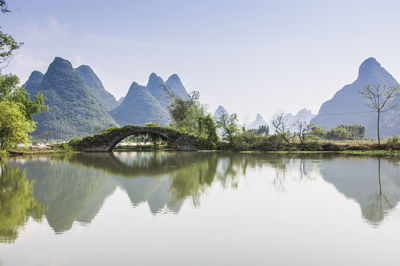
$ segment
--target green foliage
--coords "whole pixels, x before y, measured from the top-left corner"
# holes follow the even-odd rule
[[[310,138],[315,138],[313,139],[317,138],[318,140],[318,138],[322,139],[325,138],[326,134],[326,131],[320,127],[317,127],[315,126],[311,128],[311,131],[309,135]]]
[[[16,50],[20,48],[20,47],[24,43],[19,43],[14,40],[13,37],[7,34],[2,32],[0,26],[0,71],[8,66],[9,61],[13,58]],[[0,9],[3,10],[3,8]]]
[[[363,139],[365,134],[365,127],[361,125],[339,125],[338,127],[334,128],[331,129],[326,132],[325,137],[327,139],[341,140],[352,139]]]
[[[28,93],[23,86],[18,86],[19,82],[19,78],[17,76],[10,74],[6,75],[0,75],[0,101],[9,101],[21,104],[22,111],[25,115],[27,120],[32,120],[32,116],[40,113],[47,110],[49,108],[44,105],[44,97],[42,93],[39,93],[35,96],[33,102],[30,98]]]
[[[0,148],[3,149],[19,143],[26,143],[28,140],[28,133],[34,131],[34,124],[32,120],[32,116],[48,109],[44,104],[44,98],[42,94],[37,94],[32,101],[23,86],[18,86],[19,82],[19,78],[13,74],[3,75],[1,74],[1,70],[8,66],[9,61],[13,58],[15,51],[19,49],[22,44],[17,42],[9,35],[0,31]],[[9,12],[6,1],[0,0],[0,10],[3,14]]]
[[[184,99],[171,95],[172,103],[168,108],[170,114],[172,118],[171,126],[176,128],[184,133],[194,135],[198,139],[199,145],[208,149],[216,147],[216,145],[218,138],[216,131],[216,126],[214,121],[211,117],[206,111],[206,106],[202,105],[199,100],[200,96],[197,91],[191,93],[190,99]]]
[[[160,125],[156,123],[152,122],[149,122],[144,125],[146,126],[151,126],[156,127],[160,127]]]
[[[28,133],[34,131],[34,123],[32,120],[32,116],[48,109],[44,104],[44,99],[42,94],[40,93],[35,96],[33,102],[30,98],[24,87],[18,86],[19,80],[17,76],[11,74],[7,75],[0,75],[0,147],[3,149],[19,143],[28,143]]]
[[[1,149],[7,148],[19,143],[28,143],[28,133],[34,131],[34,124],[32,120],[27,120],[23,111],[23,108],[21,104],[9,101],[0,101],[0,145]]]
[[[21,172],[17,167],[6,167],[8,166],[0,168],[0,242],[13,242],[17,237],[19,228],[23,226],[30,216],[36,219],[42,219],[45,210],[45,206],[37,202],[33,197],[33,183],[26,178],[25,172]]]
[[[196,138],[189,134],[184,133],[176,129],[170,127],[156,126],[152,127],[148,126],[136,126],[128,125],[123,127],[115,127],[108,129],[101,133],[92,136],[88,136],[83,138],[79,140],[72,140],[68,143],[74,150],[82,151],[88,148],[106,146],[110,145],[113,139],[115,139],[127,137],[135,134],[146,135],[150,136],[152,138],[163,136],[173,143],[177,142],[181,142],[196,143]]]
[[[8,6],[5,0],[0,0],[0,10],[2,13],[6,13],[10,12],[10,9],[9,11]]]
[[[365,145],[352,145],[347,147],[346,146],[346,150],[362,151],[370,150],[370,147]]]
[[[262,135],[269,135],[269,126],[265,125],[260,125],[258,129],[250,129],[246,131],[252,132],[259,136]]]
[[[386,142],[386,143],[378,145],[376,148],[376,149],[389,150],[400,150],[400,140],[398,136],[393,136],[395,137],[389,138]]]
[[[326,143],[322,144],[322,150],[325,151],[339,151],[343,150],[343,147],[339,145],[337,145],[333,143]]]
[[[0,149],[0,162],[5,158],[7,158],[9,154],[7,152]]]
[[[229,141],[230,144],[233,144],[233,136],[239,132],[238,120],[237,115],[234,113],[230,115],[224,114],[223,114],[218,118],[216,122],[217,128],[220,128],[222,131],[222,135],[224,139]]]

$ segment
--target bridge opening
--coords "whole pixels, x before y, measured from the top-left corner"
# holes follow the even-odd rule
[[[113,149],[113,151],[139,151],[162,150],[168,150],[176,148],[167,138],[161,135],[152,133],[135,133],[128,136],[123,139],[118,143],[117,143]]]

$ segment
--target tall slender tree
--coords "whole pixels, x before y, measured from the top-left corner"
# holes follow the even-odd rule
[[[378,145],[380,145],[380,121],[381,113],[391,110],[397,107],[399,105],[392,102],[395,97],[400,94],[400,86],[398,85],[390,86],[380,83],[372,86],[371,85],[367,85],[362,89],[358,92],[369,101],[364,104],[377,112],[377,131]]]

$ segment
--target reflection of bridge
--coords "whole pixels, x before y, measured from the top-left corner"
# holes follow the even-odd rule
[[[209,154],[193,152],[182,153],[178,152],[155,152],[157,153],[141,152],[130,153],[122,152],[118,152],[116,157],[114,153],[81,153],[73,154],[68,158],[69,162],[94,168],[95,169],[101,169],[111,174],[127,177],[139,177],[146,176],[150,177],[169,174],[182,168],[190,166],[201,161],[209,160],[210,158]],[[129,162],[123,161],[124,155],[127,155],[126,158]],[[128,154],[135,155],[135,157],[128,156],[130,155]],[[151,155],[146,157],[143,155]]]
[[[341,156],[330,154],[293,154],[289,155],[257,153],[244,154],[217,152],[210,153],[196,152],[136,152],[132,153],[80,153],[25,157],[21,161],[14,157],[7,162],[9,166],[19,166],[20,170],[15,173],[26,173],[26,178],[33,183],[33,199],[49,207],[45,213],[48,222],[55,232],[62,232],[70,229],[75,221],[83,223],[90,223],[102,207],[105,200],[118,187],[127,193],[132,205],[147,203],[151,212],[155,214],[166,210],[177,213],[185,200],[190,198],[196,206],[201,197],[214,182],[221,184],[223,188],[236,187],[241,177],[246,175],[246,169],[254,169],[265,166],[275,170],[277,176],[270,178],[276,188],[288,185],[285,181],[295,178],[298,182],[312,180],[314,173],[332,185],[341,193],[348,198],[354,199],[361,207],[362,216],[370,223],[376,225],[380,224],[389,212],[396,207],[400,198],[399,159],[382,159],[380,163],[375,157]],[[0,230],[5,221],[0,219]]]
[[[126,125],[128,126],[111,128],[102,133],[96,134],[92,136],[87,136],[80,140],[69,142],[73,147],[80,151],[89,152],[111,152],[117,144],[130,135],[150,135],[164,139],[178,150],[188,150],[192,151],[197,149],[195,145],[196,141],[194,137],[171,128],[159,126],[140,126]]]

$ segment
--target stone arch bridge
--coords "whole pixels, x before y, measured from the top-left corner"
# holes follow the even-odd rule
[[[79,140],[71,140],[70,145],[79,151],[88,152],[111,152],[119,142],[131,135],[135,135],[146,134],[159,136],[165,140],[177,150],[193,151],[197,150],[195,137],[189,135],[168,127],[156,126],[140,126],[126,125],[128,126],[111,128],[101,133],[85,137]]]

